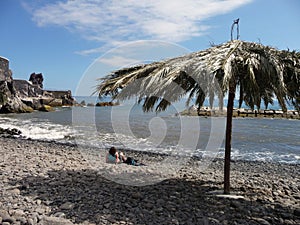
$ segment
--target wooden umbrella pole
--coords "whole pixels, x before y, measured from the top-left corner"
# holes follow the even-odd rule
[[[224,194],[229,194],[230,192],[230,166],[231,152],[231,148],[232,128],[232,123],[233,111],[235,95],[235,85],[231,85],[231,86],[229,90],[227,108],[227,116],[226,131],[225,150],[224,169]]]

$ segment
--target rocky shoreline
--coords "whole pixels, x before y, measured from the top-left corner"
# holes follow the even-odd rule
[[[120,184],[109,179],[89,161],[75,145],[66,145],[50,142],[44,142],[0,137],[1,144],[0,151],[0,224],[6,225],[15,224],[138,224],[263,224],[300,224],[300,165],[256,162],[234,161],[231,165],[231,181],[232,193],[244,197],[235,199],[221,197],[217,194],[222,190],[223,170],[223,162],[218,160],[213,161],[205,170],[198,170],[198,159],[191,159],[178,171],[172,176],[160,182],[144,186],[135,186]],[[163,157],[155,154],[127,152],[127,154],[146,162],[150,166]],[[147,167],[134,167],[123,164],[121,165],[110,165],[110,169],[121,170],[147,170]]]

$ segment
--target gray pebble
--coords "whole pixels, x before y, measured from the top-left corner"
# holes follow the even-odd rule
[[[67,202],[63,204],[60,206],[61,211],[62,210],[69,210],[73,208],[74,206],[74,204],[70,202]]]
[[[73,147],[60,145],[53,143],[44,143],[5,139],[2,143],[4,149],[0,148],[0,155],[4,155],[6,159],[0,162],[0,224],[41,224],[60,224],[64,225],[75,224],[89,225],[96,224],[219,224],[275,224],[298,224],[300,215],[299,206],[300,193],[299,186],[300,179],[299,172],[299,165],[288,165],[267,163],[234,161],[232,167],[231,187],[236,194],[244,196],[245,200],[219,199],[213,191],[222,191],[223,173],[223,160],[217,160],[204,170],[199,172],[199,162],[191,160],[170,178],[152,185],[137,187],[118,184],[102,176],[100,172],[95,169],[91,169],[87,161],[83,160],[81,154]],[[134,158],[142,158],[151,163],[164,158],[153,154],[128,152]],[[11,166],[11,159],[15,159],[19,153],[25,160]],[[121,168],[130,169],[127,165],[116,165],[114,169],[117,173]],[[156,170],[145,167],[148,173],[154,173]],[[22,148],[15,148],[16,144],[21,144]]]

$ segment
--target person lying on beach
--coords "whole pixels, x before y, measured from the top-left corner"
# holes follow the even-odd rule
[[[109,150],[108,154],[107,152],[106,162],[109,163],[114,163],[116,164],[121,163],[125,163],[129,165],[140,166],[144,165],[146,164],[136,162],[139,160],[136,160],[130,157],[126,157],[123,152],[118,152],[116,148],[115,147],[111,147]]]

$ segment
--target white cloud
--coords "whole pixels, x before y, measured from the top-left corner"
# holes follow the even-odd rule
[[[35,6],[31,11],[33,16],[33,20],[40,26],[56,25],[61,26],[81,35],[85,39],[97,41],[104,45],[114,46],[120,42],[144,39],[154,39],[167,41],[180,42],[191,38],[197,36],[203,35],[210,28],[203,21],[214,16],[227,13],[235,9],[252,1],[253,0],[184,0],[121,0],[70,0],[66,1],[57,1],[53,3],[48,3],[44,5]],[[87,54],[91,50],[82,52]]]
[[[167,42],[155,40],[147,41],[149,40],[141,40],[127,43],[119,46],[108,51],[100,57],[98,58],[96,62],[102,64],[115,67],[115,69],[125,67],[129,67],[135,65],[147,63],[164,59],[185,54],[191,51],[179,45]]]
[[[121,67],[128,66],[126,67],[132,66],[132,65],[141,63],[141,61],[136,59],[127,58],[127,57],[118,56],[114,56],[110,58],[101,58],[97,61],[99,62],[108,65],[116,67]]]

